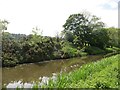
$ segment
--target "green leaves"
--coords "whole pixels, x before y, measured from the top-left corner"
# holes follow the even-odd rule
[[[63,31],[65,36],[64,38],[70,42],[74,43],[74,46],[75,44],[78,48],[80,46],[81,48],[89,44],[91,44],[92,41],[93,43],[95,43],[94,45],[95,45],[98,46],[96,44],[94,40],[94,42],[93,41],[92,38],[97,38],[91,35],[93,32],[93,31],[97,30],[100,31],[102,27],[103,28],[104,27],[104,23],[100,21],[100,18],[99,18],[94,15],[90,15],[86,13],[87,14],[83,13],[80,13],[82,14],[74,14],[70,15],[68,19],[67,19],[65,24],[63,25],[64,29],[64,31]],[[99,43],[100,44],[99,46],[101,46],[101,43]],[[98,36],[98,37],[102,38],[99,36]],[[99,41],[100,40],[96,41],[99,42]],[[69,38],[68,36],[69,34]]]
[[[10,23],[6,20],[0,20],[0,30],[7,30],[7,25]]]

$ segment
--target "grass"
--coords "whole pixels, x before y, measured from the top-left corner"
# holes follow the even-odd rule
[[[68,73],[63,73],[62,75],[58,75],[57,80],[58,81],[54,82],[51,80],[50,80],[48,85],[42,86],[44,88],[118,88],[118,77],[119,79],[118,70],[118,62],[119,58],[117,57],[120,57],[120,54],[112,56],[111,57],[105,58],[100,61],[90,63],[82,66],[78,69],[74,71],[67,74]]]

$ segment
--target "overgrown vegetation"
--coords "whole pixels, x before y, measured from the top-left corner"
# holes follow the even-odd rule
[[[3,31],[2,35],[3,36],[2,43],[2,62],[3,66],[14,66],[18,64],[34,62],[38,62],[46,60],[56,59],[65,58],[70,58],[80,56],[91,55],[100,54],[104,54],[115,51],[119,51],[120,46],[120,42],[119,35],[120,37],[119,29],[115,28],[105,28],[105,24],[101,21],[100,20],[97,16],[88,14],[81,13],[79,14],[74,14],[70,15],[65,24],[63,25],[64,29],[61,33],[62,34],[61,36],[57,35],[56,37],[51,37],[39,35],[37,32],[39,29],[34,27],[33,34],[28,35],[18,34],[11,34],[7,32],[4,32],[5,29],[6,31],[7,26],[5,25],[9,24],[6,20],[2,21],[0,21],[0,26]],[[116,50],[109,50],[113,48],[119,48]]]

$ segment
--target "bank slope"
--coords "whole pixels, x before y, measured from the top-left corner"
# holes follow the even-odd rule
[[[118,60],[120,60],[120,54],[116,55],[110,57],[104,58],[102,60],[95,62],[90,63],[82,66],[78,69],[74,71],[69,73],[70,74],[64,74],[58,75],[57,80],[58,81],[54,82],[51,80],[50,80],[48,85],[42,86],[44,88],[118,88],[118,77],[119,79],[118,70]]]

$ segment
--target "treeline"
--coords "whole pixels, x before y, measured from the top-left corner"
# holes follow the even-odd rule
[[[2,63],[3,67],[6,66],[14,66],[18,64],[34,62],[38,62],[46,60],[57,59],[61,59],[74,57],[88,55],[100,54],[104,54],[118,50],[119,50],[120,46],[120,37],[119,39],[120,34],[119,29],[113,27],[109,28],[105,28],[105,24],[102,22],[101,22],[99,18],[93,15],[90,15],[82,13],[83,14],[73,14],[67,19],[65,24],[63,25],[64,29],[61,33],[63,35],[59,36],[53,37],[38,35],[36,31],[37,31],[37,28],[35,29],[33,34],[27,35],[15,34],[11,34],[7,32],[3,32],[2,45]],[[1,22],[3,26],[5,22]]]

